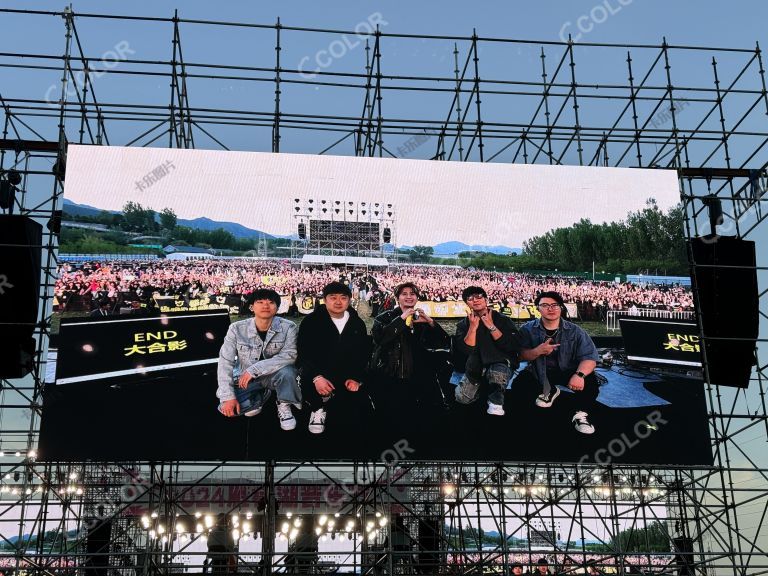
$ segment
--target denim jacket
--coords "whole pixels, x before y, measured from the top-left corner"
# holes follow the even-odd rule
[[[559,368],[564,372],[575,372],[581,360],[591,360],[598,361],[599,357],[593,341],[583,329],[568,320],[560,319],[561,330],[553,343],[560,343],[557,356]],[[528,322],[521,327],[519,333],[523,349],[533,349],[548,338],[539,318]],[[546,374],[546,356],[540,356],[534,360],[534,368],[537,378],[544,388],[548,391],[548,382]]]
[[[218,385],[217,396],[222,402],[235,398],[234,387],[234,377],[237,367],[237,373],[247,371],[257,378],[274,373],[282,368],[295,362],[297,355],[297,339],[298,329],[294,322],[275,316],[263,342],[258,334],[253,317],[231,324],[220,351],[217,371]],[[263,349],[265,358],[259,361]]]

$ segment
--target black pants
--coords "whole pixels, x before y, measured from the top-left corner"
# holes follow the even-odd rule
[[[571,393],[561,391],[561,393],[555,402],[557,405],[573,412],[582,411],[592,414],[599,409],[601,405],[597,400],[599,392],[599,385],[596,377],[593,372],[584,378],[584,388],[580,391],[574,391]],[[572,374],[559,372],[554,374],[548,372],[547,377],[551,386],[560,385],[567,388],[568,383]]]

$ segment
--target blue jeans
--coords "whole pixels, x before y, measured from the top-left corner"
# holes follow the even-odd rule
[[[235,384],[235,396],[240,406],[240,414],[245,412],[263,407],[273,391],[277,394],[277,402],[293,404],[299,410],[302,404],[302,398],[300,389],[296,379],[297,373],[294,365],[286,365],[275,373],[252,379],[244,390]],[[221,412],[221,403],[218,408]]]
[[[484,377],[488,384],[488,401],[494,404],[504,405],[504,393],[508,382],[512,374],[510,366],[505,362],[497,362],[484,367],[475,356],[470,356],[467,362],[464,375],[457,389],[457,400],[461,403],[469,403],[476,400],[477,391]]]

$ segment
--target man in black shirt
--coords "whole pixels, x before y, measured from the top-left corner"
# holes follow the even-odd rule
[[[517,332],[511,320],[488,307],[487,295],[483,287],[471,286],[463,291],[462,298],[469,308],[468,316],[456,325],[455,350],[466,355],[465,373],[455,392],[456,401],[462,404],[470,404],[476,400],[480,384],[485,379],[488,385],[488,414],[498,416],[505,415],[503,405],[506,386],[512,374],[518,365],[518,354],[521,348]],[[456,366],[458,371],[462,366]]]
[[[339,282],[331,282],[323,288],[324,304],[316,306],[314,311],[304,319],[300,325],[298,339],[298,363],[301,373],[302,390],[311,409],[309,431],[314,434],[324,433],[328,407],[335,396],[334,404],[346,404],[351,412],[362,413],[362,405],[368,397],[364,392],[360,392],[371,349],[370,340],[364,323],[355,310],[350,308],[351,292],[348,286]]]

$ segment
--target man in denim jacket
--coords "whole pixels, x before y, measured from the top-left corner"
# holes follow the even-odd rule
[[[564,400],[576,410],[572,420],[577,431],[586,434],[594,434],[595,428],[587,419],[589,413],[596,407],[599,388],[594,372],[598,358],[597,350],[591,338],[582,328],[562,318],[565,308],[562,296],[556,292],[541,292],[534,302],[541,312],[541,318],[528,322],[521,327],[520,334],[522,348],[521,359],[532,363],[536,377],[543,390],[536,400],[536,405],[547,409],[561,393],[557,386],[567,386],[574,394],[565,394]]]
[[[220,351],[218,366],[218,385],[217,396],[220,400],[219,411],[227,417],[233,417],[241,414],[248,417],[258,415],[274,390],[277,396],[277,408],[281,429],[292,430],[297,425],[290,406],[300,409],[302,402],[301,392],[296,377],[295,361],[297,356],[297,326],[292,322],[276,316],[280,301],[279,295],[271,289],[259,289],[249,295],[246,304],[254,314],[254,318],[236,322],[231,324]]]

